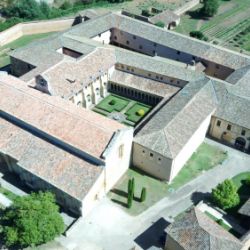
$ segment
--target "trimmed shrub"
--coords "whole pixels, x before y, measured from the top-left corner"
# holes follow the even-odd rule
[[[115,105],[116,103],[116,101],[114,99],[110,101],[109,104],[111,105]]]
[[[144,186],[141,191],[141,194],[140,201],[143,202],[146,200],[146,189]]]
[[[237,192],[237,188],[234,183],[230,180],[226,179],[225,181],[219,184],[218,184],[216,188],[212,189],[212,198],[216,205],[217,205],[224,210],[232,208],[236,206],[240,203],[240,198],[238,193]]]
[[[207,40],[209,39],[200,31],[191,31],[189,34],[191,37],[196,38],[200,40],[208,41]]]
[[[132,188],[132,181],[133,180],[129,179],[128,184],[128,194],[131,192]]]
[[[132,192],[130,192],[128,193],[127,202],[127,207],[130,209],[132,207],[133,197]]]
[[[139,109],[136,113],[137,115],[142,117],[143,116],[145,115],[145,111],[143,109]]]

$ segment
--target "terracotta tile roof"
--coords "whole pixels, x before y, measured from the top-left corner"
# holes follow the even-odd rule
[[[14,118],[18,119],[32,127],[46,134],[63,143],[95,158],[100,159],[102,154],[115,132],[120,129],[124,128],[124,125],[104,117],[91,111],[76,106],[63,99],[49,96],[33,89],[29,88],[22,82],[10,76],[0,76],[0,92],[1,96],[0,101],[0,107],[1,111]]]
[[[207,216],[198,209],[193,207],[190,211],[186,212],[179,218],[170,225],[167,229],[167,234],[171,236],[184,250],[239,250],[243,247],[240,241]]]

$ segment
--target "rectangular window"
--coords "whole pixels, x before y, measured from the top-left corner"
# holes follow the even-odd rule
[[[175,52],[179,55],[180,55],[180,51]]]
[[[241,133],[242,136],[245,136],[246,132],[245,130],[242,130]]]
[[[153,157],[153,153],[150,153],[150,157],[152,158]]]
[[[220,127],[221,123],[221,121],[219,119],[217,122],[217,126]]]
[[[228,124],[227,129],[228,130],[230,131],[231,130],[231,126],[232,125]]]

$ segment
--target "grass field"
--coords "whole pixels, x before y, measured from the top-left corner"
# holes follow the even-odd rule
[[[125,114],[127,115],[127,120],[131,121],[135,123],[136,123],[144,116],[149,112],[151,108],[150,106],[139,103],[134,104]],[[140,116],[138,113],[139,110],[143,110],[144,113],[145,114]]]
[[[195,30],[199,30],[203,32],[213,43],[238,50],[242,49],[250,51],[249,35],[250,33],[250,21],[249,17],[250,7],[250,0],[245,0],[237,1],[239,0],[223,1],[221,0],[219,10],[217,14],[213,17],[208,19],[204,19],[197,11],[203,6],[201,4],[197,6],[182,16],[180,25],[174,31],[188,35],[190,31]]]
[[[125,211],[132,215],[137,215],[139,214],[169,194],[173,192],[202,173],[203,170],[207,170],[221,163],[227,156],[224,152],[220,150],[216,147],[203,143],[195,153],[173,181],[173,183],[169,185],[165,182],[148,175],[142,171],[135,169],[129,169],[126,173],[120,180],[114,188],[109,192],[109,196],[111,200],[119,204],[123,207]],[[134,176],[135,182],[135,199],[133,202],[132,208],[128,209],[127,206],[127,190],[128,180]],[[142,187],[146,187],[147,191],[147,197],[144,203],[140,203],[139,199]]]
[[[227,157],[227,153],[223,151],[218,149],[218,148],[205,143],[204,143],[198,148],[197,152],[194,153],[189,160],[185,165],[185,166],[174,179],[170,187],[174,189],[178,188],[192,179],[199,175],[201,172],[206,171],[223,162]]]
[[[109,118],[112,113],[121,113],[122,115],[119,119],[120,122],[126,125],[130,126],[134,126],[150,111],[152,107],[136,101],[126,98],[113,94],[111,94],[105,98],[92,109],[94,111],[105,116],[109,116]],[[137,111],[142,111],[143,114],[141,114]]]
[[[8,51],[9,53],[10,51],[24,46],[32,42],[32,41],[46,37],[52,34],[53,34],[53,32],[51,33],[47,33],[31,35],[24,36],[4,46],[0,47],[0,68],[1,68],[9,64],[10,63],[10,59],[8,55]]]
[[[111,112],[115,111],[119,112],[121,111],[128,105],[129,101],[127,99],[120,97],[112,95],[109,95],[99,103],[96,107],[100,109],[104,110],[111,113]]]

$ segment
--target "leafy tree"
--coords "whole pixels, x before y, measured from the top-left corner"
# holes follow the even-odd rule
[[[223,209],[228,209],[232,208],[236,206],[240,203],[240,198],[237,192],[237,188],[234,183],[230,180],[226,179],[225,181],[219,184],[218,184],[216,188],[212,189],[212,197],[214,201],[217,205]]]
[[[248,176],[245,181],[246,185],[250,186],[250,176]]]
[[[219,1],[217,0],[204,0],[204,4],[202,8],[201,9],[201,13],[205,15],[206,16],[210,17],[214,16],[217,12],[219,7]]]
[[[41,192],[37,193],[33,193],[29,195],[17,198],[10,207],[5,210],[4,211],[2,222],[3,228],[3,233],[5,240],[7,246],[19,245],[19,246],[23,247],[45,243],[53,239],[64,231],[64,224],[62,219],[59,213],[59,207],[55,203],[55,198],[53,194],[49,192]]]
[[[154,24],[159,27],[164,28],[165,27],[165,23],[161,21],[157,22]]]
[[[40,5],[34,0],[15,0],[11,5],[7,7],[2,9],[3,16],[4,15],[8,17],[15,17],[22,18],[30,20],[32,20],[44,17],[44,15],[41,10],[40,7]]]
[[[150,15],[150,14],[149,10],[145,9],[143,9],[141,13],[142,17],[143,16],[149,17]]]
[[[64,1],[64,2],[60,7],[60,9],[66,10],[72,8],[72,4],[68,1]]]

